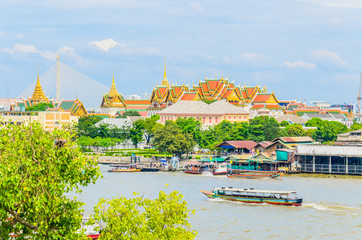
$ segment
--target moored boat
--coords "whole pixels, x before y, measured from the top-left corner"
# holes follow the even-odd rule
[[[236,171],[234,169],[232,173],[228,175],[228,178],[246,178],[250,179],[265,178],[275,178],[280,177],[283,175],[279,172],[275,171],[271,171],[253,170],[240,170]]]
[[[229,173],[230,165],[229,163],[222,163],[218,164],[216,168],[212,173],[214,176],[217,175],[227,175]]]
[[[113,165],[109,165],[113,168],[107,171],[110,172],[140,172],[141,170],[141,168],[138,168],[137,165],[133,164],[123,165],[119,165],[115,164]]]
[[[208,197],[212,199],[221,199],[231,201],[243,202],[248,203],[263,203],[279,205],[294,206],[301,206],[303,199],[297,197],[297,191],[285,191],[263,190],[254,190],[253,188],[247,189],[240,189],[229,187],[230,188],[222,187],[220,188],[214,188],[210,191],[206,191],[202,190],[200,191]]]

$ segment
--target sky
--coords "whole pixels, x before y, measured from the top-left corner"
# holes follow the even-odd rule
[[[199,1],[139,0],[64,0],[60,1],[42,0],[0,0],[0,97],[16,97],[37,80],[38,65],[40,76],[54,65],[58,53],[62,63],[109,87],[114,73],[117,90],[123,95],[151,93],[153,88],[162,81],[165,61],[166,59],[167,77],[172,84],[185,84],[191,86],[208,77],[227,77],[238,85],[259,85],[267,87],[268,92],[274,92],[278,100],[327,101],[334,103],[356,103],[362,67],[362,0],[247,0],[203,0]]]

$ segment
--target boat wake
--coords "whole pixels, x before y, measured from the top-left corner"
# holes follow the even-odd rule
[[[336,205],[331,205],[315,203],[303,203],[303,205],[302,206],[306,208],[312,208],[323,211],[333,211],[337,212],[354,211],[361,211],[362,213],[362,208],[352,207],[348,206]]]

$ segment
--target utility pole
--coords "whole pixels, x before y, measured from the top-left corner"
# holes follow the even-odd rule
[[[362,82],[362,74],[361,72],[360,79],[360,88],[359,86],[357,101],[358,99],[358,113],[362,112],[361,111],[361,107],[360,103],[361,99]]]

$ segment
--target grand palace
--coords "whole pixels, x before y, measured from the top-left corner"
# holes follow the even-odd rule
[[[128,111],[136,111],[143,117],[149,117],[156,114],[161,115],[161,122],[168,120],[174,120],[180,117],[193,117],[199,120],[205,125],[216,124],[223,120],[227,120],[232,122],[247,121],[251,118],[261,115],[266,115],[278,118],[285,114],[297,116],[302,116],[306,114],[330,114],[336,118],[350,117],[350,112],[336,108],[330,109],[315,107],[309,107],[300,102],[294,101],[279,101],[274,92],[268,92],[266,87],[238,85],[228,80],[228,78],[210,78],[206,77],[190,87],[184,84],[180,85],[170,83],[167,77],[165,64],[164,71],[164,75],[160,85],[156,85],[152,92],[150,99],[125,99],[121,93],[119,93],[116,87],[114,74],[109,92],[103,95],[102,99],[99,99],[100,104],[99,108],[87,109],[79,99],[74,99],[62,100],[58,94],[55,99],[51,99],[45,95],[40,82],[39,73],[36,83],[35,88],[31,97],[24,98],[20,97],[11,103],[10,108],[10,112],[16,112],[20,115],[25,115],[26,109],[41,103],[49,104],[48,113],[63,113],[63,116],[68,113],[72,117],[79,117],[87,115],[97,115],[106,118],[111,118],[119,116]],[[54,127],[58,121],[62,121],[62,116],[58,119],[49,115],[46,119]],[[13,115],[17,115],[3,112],[2,116]],[[69,121],[70,117],[63,117],[65,121]],[[59,64],[59,56],[57,61]]]

